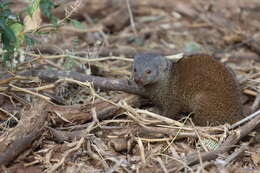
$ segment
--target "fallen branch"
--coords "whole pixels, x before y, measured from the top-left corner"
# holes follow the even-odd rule
[[[84,138],[82,138],[78,141],[70,144],[73,145],[73,148],[70,149],[66,151],[65,152],[63,155],[61,160],[57,163],[53,165],[46,170],[46,172],[51,173],[56,171],[54,170],[56,170],[63,165],[65,161],[68,156],[72,153],[78,150],[79,150],[79,149],[82,145],[84,141]]]
[[[229,129],[233,129],[239,126],[247,121],[248,121],[254,118],[255,117],[260,116],[260,110],[259,110],[255,112],[250,115],[235,123],[229,127]]]
[[[23,113],[20,120],[18,125],[14,128],[9,130],[0,136],[0,165],[7,165],[13,160],[21,153],[23,152],[32,145],[33,141],[39,137],[43,130],[44,123],[47,117],[47,113],[46,108],[47,104],[45,103],[41,103],[39,104],[35,104],[35,106],[33,106],[27,111]]]
[[[21,73],[21,75],[27,75],[36,76],[40,78],[40,79],[48,82],[52,82],[62,78],[70,78],[83,82],[87,81],[93,83],[94,87],[101,88],[99,89],[111,90],[124,91],[129,93],[136,94],[142,96],[146,96],[144,90],[145,92],[144,88],[140,88],[135,82],[127,79],[120,79],[108,78],[86,75],[82,74],[82,73],[57,70],[32,70],[25,72]]]
[[[219,148],[213,151],[206,152],[202,153],[200,153],[200,157],[201,157],[202,161],[209,161],[217,158],[219,154],[221,154],[230,150],[234,147],[235,147],[235,144],[239,142],[239,140],[247,135],[253,130],[254,130],[257,125],[260,124],[260,116],[258,116],[256,117],[246,124],[242,126],[236,130],[232,131],[232,132],[225,141],[225,142],[220,145]],[[199,163],[200,158],[199,159],[199,155],[197,152],[189,155],[183,159],[187,161],[187,165],[191,166]],[[177,165],[175,161],[173,161],[166,165],[168,169],[169,172],[171,172],[169,170],[179,170],[184,168],[181,164],[181,167],[177,162]]]
[[[59,116],[53,116],[53,120],[57,123],[62,123],[65,121],[64,120],[69,122],[76,123],[81,123],[86,122],[92,119],[92,117],[91,108],[95,107],[98,119],[101,120],[117,115],[123,112],[124,110],[120,107],[112,104],[101,100],[97,100],[93,103],[89,103],[82,105],[63,106],[55,105],[51,105],[49,110],[55,114],[61,115]],[[111,101],[115,103],[119,102],[120,100],[124,100],[130,105],[136,107],[140,106],[141,102],[140,101],[140,97],[136,96],[137,95],[124,94],[120,94],[112,99]]]

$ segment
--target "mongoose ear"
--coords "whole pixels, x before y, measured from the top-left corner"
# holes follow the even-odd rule
[[[133,55],[133,58],[134,60],[144,56],[144,53],[135,53],[137,54]]]
[[[161,58],[160,68],[162,71],[166,71],[167,70],[169,65],[169,61],[164,57]]]

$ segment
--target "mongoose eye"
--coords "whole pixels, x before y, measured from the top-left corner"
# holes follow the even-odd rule
[[[150,68],[149,70],[148,68],[145,72],[148,74],[152,73],[151,72]]]

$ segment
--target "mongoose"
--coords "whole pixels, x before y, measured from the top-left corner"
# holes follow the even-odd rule
[[[185,56],[178,61],[174,62],[160,55],[152,53],[143,53],[135,56],[134,59],[132,76],[135,82],[141,87],[145,89],[145,95],[162,111],[161,115],[174,118],[175,115],[181,112],[194,112],[193,121],[196,125],[206,126],[204,125],[218,125],[226,123],[233,123],[242,118],[242,107],[240,97],[240,90],[234,75],[221,63],[209,55],[199,54]]]

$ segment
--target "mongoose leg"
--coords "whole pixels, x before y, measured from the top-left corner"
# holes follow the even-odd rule
[[[176,117],[179,112],[181,111],[181,107],[179,103],[174,103],[170,105],[166,108],[164,108],[164,112],[163,110],[162,115],[163,115],[167,117],[172,118]]]

